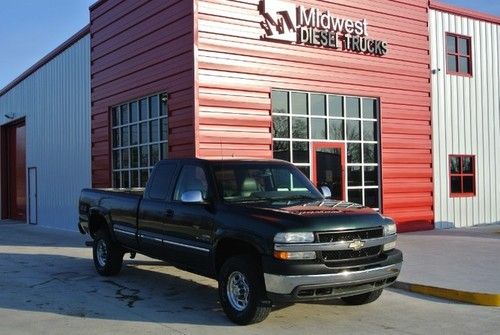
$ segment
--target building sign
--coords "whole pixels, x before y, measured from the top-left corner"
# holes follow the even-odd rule
[[[356,20],[338,17],[329,11],[323,11],[317,8],[306,7],[281,0],[263,0],[260,4],[260,12],[264,19],[261,25],[265,32],[261,39],[304,45],[308,45],[380,56],[385,56],[388,52],[388,43],[384,41],[368,38],[368,23],[366,19]]]

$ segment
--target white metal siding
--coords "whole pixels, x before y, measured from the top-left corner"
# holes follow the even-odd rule
[[[499,51],[500,37],[500,26],[491,23],[454,15],[436,10],[430,10],[431,68],[439,71],[432,76],[433,155],[434,167],[434,195],[436,228],[462,227],[500,222],[500,96],[499,92],[500,80],[500,55]],[[476,155],[476,196],[469,198],[450,198],[450,189],[448,161],[449,154],[459,154]],[[445,35],[448,32],[472,37],[473,78],[446,75],[446,50]]]
[[[4,124],[8,121],[3,115],[7,113],[15,113],[16,118],[26,117],[26,167],[37,167],[38,211],[38,224],[64,229],[75,230],[78,219],[78,199],[81,189],[91,185],[90,130],[90,36],[87,35],[81,39],[39,69],[0,98],[0,123]]]

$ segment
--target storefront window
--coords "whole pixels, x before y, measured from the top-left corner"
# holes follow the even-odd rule
[[[379,104],[378,99],[337,95],[312,92],[298,92],[282,90],[274,90],[271,95],[272,101],[273,127],[273,141],[274,158],[288,161],[294,163],[308,177],[312,180],[313,169],[313,143],[317,142],[340,143],[344,144],[345,175],[343,185],[346,185],[345,196],[348,201],[359,203],[378,209],[380,205],[379,130]]]
[[[111,112],[112,118],[112,149],[113,188],[124,188],[145,187],[153,166],[162,159],[167,158],[168,146],[168,117],[166,96],[162,94],[147,97],[113,107]]]

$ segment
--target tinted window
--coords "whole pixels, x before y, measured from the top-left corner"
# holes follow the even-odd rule
[[[285,116],[273,116],[273,137],[276,138],[289,138],[290,136],[290,122],[289,117]]]
[[[312,200],[320,200],[323,198],[303,174],[287,165],[267,164],[262,164],[222,164],[214,167],[214,173],[219,192],[223,195],[224,200],[232,202],[260,202],[264,201],[272,203],[283,201],[288,204],[292,201]]]
[[[311,97],[311,113],[312,115],[325,116],[326,114],[326,95],[320,94],[312,94]]]
[[[357,98],[348,97],[347,99],[346,97],[346,104],[347,116],[349,117],[356,118],[360,118],[361,115],[360,110],[360,100],[361,99]]]
[[[326,139],[327,135],[327,120],[322,118],[318,119],[314,118],[313,117],[311,126],[312,128],[312,138],[315,139]]]
[[[289,113],[289,109],[288,94],[287,92],[277,91],[273,91],[271,95],[272,105],[272,110],[273,114],[278,113]]]
[[[329,96],[329,114],[330,116],[339,117],[343,117],[344,114],[343,109],[343,97],[339,96]]]
[[[450,185],[450,191],[452,197],[468,197],[475,196],[475,182],[476,176],[475,161],[475,157],[471,155],[451,155],[449,161]]]
[[[290,142],[284,141],[276,141],[275,140],[273,149],[274,153],[274,158],[277,159],[287,161],[291,161],[290,148]]]
[[[162,94],[147,97],[111,108],[112,122],[112,151],[113,187],[130,188],[146,186],[147,180],[154,166],[162,159],[166,159],[168,152],[168,132],[167,103],[166,96]]]
[[[296,163],[308,163],[309,161],[309,143],[307,142],[294,142],[293,145],[293,162]]]
[[[447,58],[447,66],[448,72],[457,72],[458,68],[457,63],[457,57],[453,55],[448,55]]]
[[[300,114],[307,115],[308,110],[307,101],[307,94],[305,93],[292,93],[292,113],[295,114]]]
[[[205,171],[201,167],[192,165],[187,165],[183,167],[183,168],[177,182],[174,194],[174,200],[180,201],[184,193],[194,191],[199,191],[202,193],[203,199],[208,199],[208,183],[206,177]]]
[[[162,163],[156,167],[155,172],[153,176],[150,184],[149,195],[150,198],[163,200],[167,198],[167,197],[171,182],[175,172],[176,164],[172,163]]]
[[[447,43],[447,53],[446,57],[447,67],[447,74],[454,74],[472,76],[472,62],[471,41],[470,37],[455,35],[456,34],[447,33],[446,37]]]
[[[456,53],[457,48],[456,47],[456,37],[452,35],[448,35],[446,36],[447,44],[447,51],[451,53]]]

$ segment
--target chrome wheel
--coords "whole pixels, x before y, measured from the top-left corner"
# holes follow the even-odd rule
[[[97,243],[96,249],[96,253],[97,259],[99,266],[104,267],[106,266],[108,252],[106,242],[102,239],[100,239]]]
[[[246,276],[240,272],[235,271],[228,278],[226,291],[229,302],[234,309],[240,312],[246,309],[248,305],[248,300],[250,289]]]

